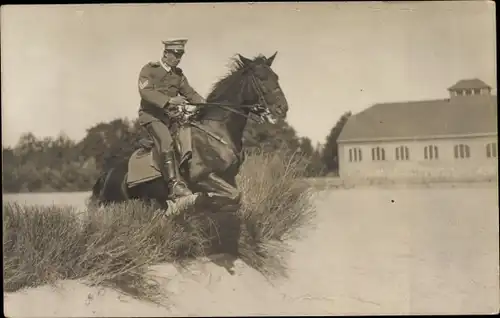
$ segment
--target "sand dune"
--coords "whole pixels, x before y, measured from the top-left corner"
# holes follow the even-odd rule
[[[498,244],[498,204],[496,186],[482,188],[428,189],[359,189],[324,192],[316,199],[319,213],[316,227],[304,241],[294,242],[295,252],[289,260],[290,279],[270,282],[240,261],[235,261],[234,274],[230,274],[225,268],[207,260],[199,260],[186,269],[180,269],[171,264],[155,266],[152,270],[159,275],[168,297],[168,304],[161,306],[133,299],[109,289],[91,288],[74,281],[63,281],[57,289],[46,286],[4,295],[6,315],[11,317],[48,316],[163,316],[256,315],[400,314],[415,313],[426,314],[489,313],[498,312],[499,305]]]
[[[160,305],[134,299],[107,288],[92,288],[75,281],[63,281],[58,287],[50,287],[46,286],[8,295],[6,299],[6,314],[11,317],[18,316],[51,316],[66,317],[89,316],[182,316],[205,315],[254,315],[274,313],[279,314],[282,310],[281,304],[286,300],[281,294],[279,289],[275,289],[259,274],[236,260],[233,276],[223,268],[212,263],[205,263],[201,260],[187,269],[179,269],[169,264],[156,266],[152,269],[164,278],[160,278],[168,299],[164,304]]]

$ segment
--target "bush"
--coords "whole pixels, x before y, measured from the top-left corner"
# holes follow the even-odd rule
[[[224,234],[236,228],[231,225],[225,225],[214,216],[194,216],[182,215],[171,218],[165,218],[155,214],[154,207],[143,202],[132,201],[127,203],[111,205],[102,210],[90,206],[86,213],[78,214],[70,207],[28,207],[15,204],[3,204],[4,228],[4,262],[5,290],[10,291],[54,282],[60,279],[83,279],[92,284],[109,286],[136,297],[156,301],[162,294],[157,283],[148,274],[148,266],[162,262],[177,262],[205,255],[214,245],[214,235],[229,240]],[[243,205],[236,215],[242,228],[237,240],[239,257],[250,266],[269,276],[286,275],[286,262],[283,257],[291,250],[287,241],[301,237],[300,230],[310,223],[314,214],[313,204],[310,199],[311,192],[308,184],[302,178],[307,161],[283,150],[269,154],[253,153],[248,156],[238,177],[238,184],[243,193]]]

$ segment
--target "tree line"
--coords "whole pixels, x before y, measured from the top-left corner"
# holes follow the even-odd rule
[[[71,191],[87,191],[91,188],[101,171],[108,168],[120,160],[130,155],[139,145],[139,140],[147,136],[146,132],[140,126],[137,121],[130,121],[126,119],[116,119],[109,122],[101,122],[86,130],[86,134],[82,140],[76,142],[63,134],[56,137],[37,138],[33,133],[29,132],[22,135],[14,147],[2,147],[3,169],[3,193]],[[336,141],[351,112],[347,112],[341,116],[326,138],[324,145],[320,144],[313,146],[312,141],[306,137],[298,137],[295,129],[284,120],[275,125],[249,123],[245,131],[243,145],[245,150],[259,149],[264,152],[268,152],[284,147],[307,158],[308,162],[305,174],[309,177],[315,177],[327,175],[336,175],[338,170],[337,145]]]

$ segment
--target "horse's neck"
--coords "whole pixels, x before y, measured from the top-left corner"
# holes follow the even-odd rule
[[[207,100],[208,103],[215,103],[228,104],[227,108],[232,108],[233,111],[221,107],[213,106],[209,107],[203,119],[214,121],[216,126],[230,139],[237,151],[241,150],[242,144],[243,133],[246,126],[249,113],[249,109],[236,106],[248,103],[243,96],[248,95],[249,85],[248,80],[234,79],[230,85],[225,88],[223,93],[219,94],[215,93],[210,95],[215,96]],[[231,105],[235,105],[236,107],[231,107]]]
[[[209,102],[219,103],[228,105],[227,108],[232,108],[234,112],[230,110],[217,106],[211,109],[212,116],[208,116],[207,120],[214,115],[220,119],[214,120],[227,137],[230,138],[237,151],[241,150],[242,144],[243,133],[247,123],[247,119],[249,115],[249,110],[246,108],[232,107],[229,105],[240,105],[244,102],[241,99],[236,97],[237,98],[220,98]]]

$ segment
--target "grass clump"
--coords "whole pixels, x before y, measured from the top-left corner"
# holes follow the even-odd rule
[[[243,205],[234,217],[239,226],[224,221],[226,214],[218,220],[216,216],[198,215],[194,216],[182,215],[171,218],[165,218],[155,214],[155,207],[144,202],[134,201],[109,206],[102,210],[90,207],[85,213],[78,214],[75,209],[68,207],[27,206],[3,203],[4,273],[4,289],[11,292],[22,288],[53,283],[61,279],[82,279],[92,284],[112,287],[132,296],[157,302],[162,295],[160,285],[149,275],[148,266],[163,262],[177,262],[202,256],[211,251],[215,237],[226,241],[235,238],[236,256],[265,275],[286,275],[285,255],[290,251],[288,240],[301,237],[300,230],[310,223],[315,213],[310,197],[311,193],[309,185],[302,177],[308,162],[305,158],[282,151],[270,154],[254,153],[247,156],[238,177],[238,185],[243,194]],[[239,231],[236,236],[224,234]]]
[[[155,263],[174,261],[184,257],[195,257],[202,254],[206,240],[195,219],[178,220],[174,219],[161,219],[155,220],[154,207],[142,202],[134,201],[110,206],[103,211],[91,209],[85,213],[79,214],[70,207],[25,206],[17,204],[3,204],[4,232],[4,289],[9,292],[45,284],[52,284],[61,279],[82,279],[93,285],[108,286],[135,297],[157,302],[163,296],[160,287],[148,273],[148,266]]]
[[[79,230],[80,222],[73,209],[69,207],[55,207],[35,206],[29,207],[17,204],[9,204],[3,203],[3,245],[4,277],[4,291],[13,291],[26,286],[34,286],[54,281],[58,279],[70,277],[79,278],[77,258],[84,252],[84,245],[83,238]]]
[[[239,253],[242,260],[265,275],[286,275],[286,262],[284,258],[291,250],[288,243],[292,239],[299,239],[305,234],[301,231],[311,225],[315,214],[315,209],[311,198],[312,190],[305,178],[306,168],[309,162],[307,157],[281,149],[275,152],[265,154],[257,152],[249,155],[242,167],[238,180],[238,186],[243,194],[243,204],[238,213],[242,223],[243,232],[240,238]]]

